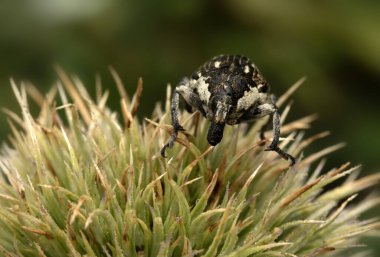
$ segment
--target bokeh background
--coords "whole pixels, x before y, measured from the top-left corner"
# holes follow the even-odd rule
[[[9,76],[17,81],[28,80],[45,93],[57,78],[52,65],[58,62],[67,72],[77,74],[91,90],[95,93],[95,73],[100,74],[105,87],[112,89],[110,103],[113,109],[119,108],[118,96],[107,67],[111,64],[124,80],[129,92],[134,90],[138,77],[142,76],[144,80],[144,90],[140,117],[150,114],[155,102],[164,100],[166,83],[175,84],[209,58],[222,53],[244,54],[254,60],[272,86],[272,91],[279,95],[302,76],[307,76],[307,82],[295,93],[291,119],[318,112],[319,118],[307,135],[326,130],[333,132],[331,136],[315,144],[309,151],[315,151],[344,140],[348,146],[328,158],[328,167],[333,167],[348,161],[355,165],[363,164],[363,175],[379,171],[380,164],[380,0],[283,1],[279,0],[195,0],[191,1],[161,0],[141,0],[137,1],[121,0],[50,0],[13,1],[5,0],[0,3],[0,105],[9,109],[19,111],[9,83]],[[0,140],[4,141],[9,131],[5,114],[0,113]],[[380,255],[375,239],[369,239],[365,241]],[[367,216],[379,216],[379,207]]]

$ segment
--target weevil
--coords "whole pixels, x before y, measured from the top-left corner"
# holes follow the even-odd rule
[[[176,140],[179,131],[185,131],[179,122],[179,104],[181,99],[184,103],[185,109],[191,113],[197,110],[210,121],[207,138],[209,144],[215,146],[222,140],[225,125],[233,125],[258,119],[268,115],[271,117],[261,130],[260,137],[264,140],[264,132],[270,123],[273,122],[273,139],[266,151],[274,151],[280,155],[283,159],[289,160],[291,166],[295,164],[295,158],[283,150],[278,147],[280,135],[280,115],[274,100],[274,96],[270,94],[268,83],[259,70],[247,57],[239,55],[221,55],[213,58],[204,64],[192,74],[190,78],[185,77],[174,90],[171,100],[171,115],[173,127],[173,131],[169,141],[165,144],[161,150],[161,154],[164,158],[167,147],[171,148]]]

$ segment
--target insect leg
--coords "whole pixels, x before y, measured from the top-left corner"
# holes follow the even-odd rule
[[[290,161],[291,162],[290,166],[293,166],[295,163],[295,158],[278,147],[279,140],[280,136],[280,115],[279,115],[277,107],[273,104],[273,110],[274,110],[271,116],[272,116],[273,122],[273,140],[269,147],[264,151],[274,151],[279,154],[282,158]]]
[[[268,120],[262,127],[260,131],[260,139],[263,140],[265,139],[265,130],[266,132],[269,128],[271,123],[271,119],[273,119],[273,118],[271,115]],[[275,103],[277,99],[275,95],[273,94],[271,94],[270,97],[271,102],[274,106],[274,102]],[[272,113],[269,114],[272,115]]]
[[[202,115],[206,117],[206,112],[203,107],[203,104],[199,97],[196,93],[194,93],[193,89],[188,86],[187,84],[182,84],[184,85],[180,85],[177,87],[177,91],[183,99],[185,103],[185,107],[187,111],[191,113],[192,112],[196,110],[199,110],[202,114]]]
[[[280,116],[279,114],[276,106],[274,106],[274,110],[272,114],[271,115],[272,120],[273,124],[273,140],[268,148],[268,149],[272,149],[276,148],[279,142],[280,134]]]
[[[280,117],[278,109],[274,103],[265,103],[260,105],[259,105],[252,109],[247,113],[243,116],[244,120],[248,120],[263,117],[269,115],[270,117],[267,124],[264,125],[259,136],[263,136],[263,133],[270,123],[271,118],[272,119],[273,127],[273,140],[270,145],[265,151],[274,151],[279,154],[282,158],[291,161],[291,166],[295,164],[295,158],[278,147],[279,140],[280,136]]]
[[[179,124],[178,116],[179,114],[179,93],[176,88],[174,91],[171,101],[171,114],[173,127],[173,131],[171,136],[169,140],[163,147],[161,150],[161,156],[166,158],[165,154],[166,148],[170,148],[173,146],[176,139],[178,135],[178,131],[184,131],[183,127]]]

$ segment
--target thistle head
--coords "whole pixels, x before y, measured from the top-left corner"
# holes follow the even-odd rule
[[[198,118],[199,114],[182,113],[181,118],[186,131],[180,134],[168,158],[160,158],[160,149],[171,133],[168,101],[164,111],[158,104],[150,118],[140,121],[135,117],[141,96],[142,80],[139,81],[135,95],[130,99],[116,73],[112,70],[121,98],[121,111],[117,112],[107,108],[108,91],[97,90],[96,100],[92,99],[78,80],[73,80],[58,68],[61,81],[43,97],[33,97],[41,107],[40,116],[32,117],[28,108],[28,92],[37,92],[28,86],[12,84],[17,99],[21,107],[21,115],[8,111],[12,133],[7,144],[2,147],[0,158],[0,251],[6,256],[261,256],[344,256],[347,248],[357,246],[361,236],[380,227],[377,220],[358,220],[359,215],[380,202],[379,198],[370,197],[363,201],[352,203],[358,191],[376,184],[379,179],[379,174],[357,179],[360,167],[351,167],[348,163],[327,171],[325,167],[325,158],[343,145],[338,144],[301,158],[293,167],[273,153],[264,151],[259,141],[258,131],[262,124],[257,124],[251,127],[225,127],[223,140],[214,148],[205,143],[209,121]],[[309,127],[315,116],[308,116],[282,125],[281,147],[299,156],[309,144],[329,134],[322,133],[306,138],[302,129]],[[337,180],[342,181],[341,185],[329,190],[323,190],[325,186]],[[281,106],[289,96],[287,92],[276,105]],[[291,107],[286,106],[283,112],[283,120]]]

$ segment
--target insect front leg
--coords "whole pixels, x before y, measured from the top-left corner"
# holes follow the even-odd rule
[[[269,128],[272,121],[270,120],[273,119],[272,114],[273,113],[271,109],[270,112],[265,115],[270,115],[270,116],[266,123],[261,127],[260,132],[260,138],[261,140],[265,140],[266,139],[265,136],[265,130],[266,132]],[[270,97],[272,105],[274,105],[273,103],[277,102],[276,101],[276,96],[272,94],[271,96],[270,94]],[[275,108],[277,108],[276,106]]]
[[[166,157],[165,152],[167,147],[171,148],[173,146],[176,139],[179,131],[184,131],[183,127],[179,124],[179,118],[178,120],[179,112],[179,99],[180,95],[178,91],[178,86],[174,91],[171,101],[171,114],[173,127],[173,131],[171,136],[169,140],[163,147],[161,150],[161,155],[162,157]]]
[[[273,140],[270,145],[265,151],[274,151],[279,154],[282,158],[290,161],[291,162],[290,166],[293,166],[295,163],[295,158],[278,147],[279,140],[280,136],[280,116],[278,112],[278,108],[273,104],[273,112],[271,115],[273,122]]]
[[[181,83],[176,89],[184,101],[186,110],[191,113],[197,110],[204,116],[206,117],[206,112],[203,106],[203,103],[200,98],[189,85],[189,81],[187,78],[183,79]]]
[[[274,151],[279,154],[282,158],[290,161],[292,167],[295,163],[295,158],[278,147],[280,136],[280,116],[277,108],[275,104],[271,103],[266,103],[256,106],[251,109],[241,117],[244,120],[250,120],[260,118],[266,116],[270,116],[269,122],[263,126],[260,136],[263,136],[263,129],[266,129],[271,119],[272,119],[273,129],[273,139],[269,147],[264,151]]]

